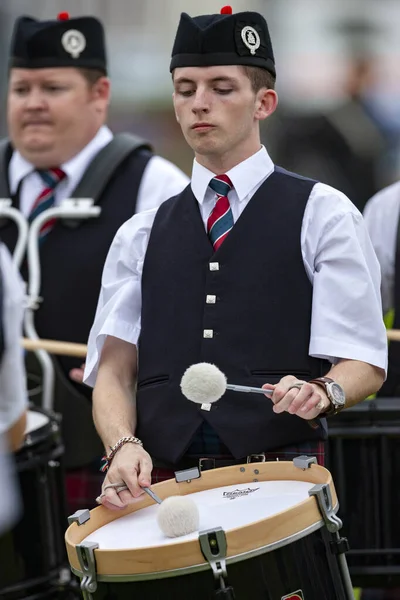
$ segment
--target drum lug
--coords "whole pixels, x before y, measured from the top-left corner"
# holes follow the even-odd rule
[[[97,589],[96,565],[94,553],[95,549],[99,548],[99,544],[94,542],[83,542],[76,546],[77,554],[83,575],[84,575],[81,582],[81,589],[84,600],[92,600],[92,595]]]
[[[201,477],[201,473],[199,468],[197,466],[192,468],[177,471],[174,473],[176,482],[179,483],[185,482],[190,483],[193,479],[197,479]]]
[[[331,491],[330,490],[329,484],[317,484],[309,490],[309,496],[315,496],[318,504],[319,509],[329,532],[334,533],[338,531],[342,526],[342,522],[333,511]]]
[[[317,461],[316,457],[311,457],[304,455],[300,456],[293,459],[293,465],[303,470],[306,470],[310,468],[312,464],[318,464]]]
[[[214,529],[202,531],[199,532],[199,539],[201,550],[203,555],[210,565],[214,575],[215,580],[219,583],[220,587],[219,595],[223,592],[232,591],[226,584],[227,573],[226,564],[227,543],[225,533],[223,529],[219,527]],[[223,593],[222,595],[227,595]]]
[[[74,523],[77,523],[79,527],[90,519],[90,511],[87,509],[83,509],[75,512],[75,513],[68,517],[68,524],[70,525]]]

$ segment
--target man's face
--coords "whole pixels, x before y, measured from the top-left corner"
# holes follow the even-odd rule
[[[10,75],[7,105],[9,135],[14,147],[29,161],[39,168],[46,168],[64,163],[77,154],[94,136],[104,120],[108,103],[108,80],[104,77],[91,86],[76,68],[64,68],[28,69],[12,68]]]
[[[173,96],[176,115],[186,140],[198,156],[221,156],[247,146],[258,133],[258,121],[256,116],[259,108],[259,95],[253,91],[249,78],[240,66],[230,66],[192,67],[177,68],[174,73],[174,92]]]

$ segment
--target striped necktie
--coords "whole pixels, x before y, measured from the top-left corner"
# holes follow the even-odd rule
[[[207,221],[207,233],[215,251],[217,251],[220,246],[223,242],[234,225],[233,216],[229,201],[227,196],[229,192],[234,186],[227,175],[218,175],[211,179],[209,186],[217,194],[217,201]]]
[[[37,170],[45,185],[43,190],[35,201],[33,205],[28,219],[30,223],[40,214],[54,205],[55,199],[55,188],[66,176],[65,172],[58,168],[52,168],[46,171],[42,170]],[[41,228],[39,239],[41,243],[54,226],[56,219],[54,218],[45,223]]]

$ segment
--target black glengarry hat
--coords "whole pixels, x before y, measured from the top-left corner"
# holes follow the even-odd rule
[[[172,52],[170,67],[170,72],[179,67],[195,67],[225,65],[239,65],[254,66],[264,68],[274,76],[276,75],[273,51],[267,23],[263,16],[256,12],[243,12],[232,14],[232,8],[228,6],[222,9],[220,14],[206,15],[191,17],[186,13],[182,13],[178,27]]]
[[[68,13],[60,13],[57,19],[45,21],[39,21],[30,17],[20,17],[15,24],[11,43],[10,56],[10,68],[28,68],[71,67],[98,69],[106,74],[107,68],[105,41],[103,26],[96,18],[89,16],[70,19]]]

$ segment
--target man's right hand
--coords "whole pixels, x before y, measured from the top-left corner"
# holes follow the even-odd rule
[[[152,461],[150,455],[139,444],[129,443],[125,443],[117,452],[113,458],[102,486],[101,496],[97,499],[99,503],[112,510],[121,510],[127,507],[131,503],[135,502],[144,493],[142,487],[150,487],[151,483]],[[118,493],[115,488],[104,488],[110,484],[116,484],[125,485],[129,488]]]

